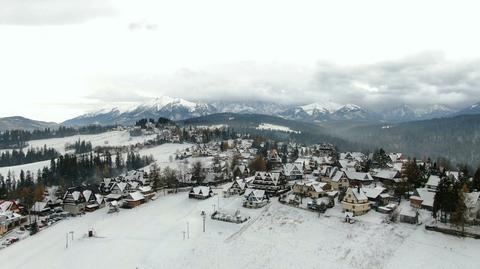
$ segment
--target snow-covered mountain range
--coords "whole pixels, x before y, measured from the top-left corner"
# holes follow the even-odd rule
[[[378,113],[364,107],[354,104],[341,104],[328,101],[322,102],[316,102],[301,106],[284,105],[270,102],[254,101],[222,101],[205,103],[188,101],[184,99],[163,96],[140,104],[126,108],[114,107],[93,112],[65,121],[63,125],[110,124],[131,124],[140,119],[165,117],[174,120],[178,120],[224,112],[239,113],[261,114],[277,116],[287,119],[314,122],[351,121],[374,122],[382,121],[397,122],[428,119],[452,115],[456,112],[447,106],[439,105],[417,108],[404,104],[387,109]],[[472,106],[470,112],[474,114],[476,110],[480,110],[480,104],[476,107]]]
[[[428,119],[445,117],[450,115],[456,112],[455,110],[446,106],[442,105],[435,105],[418,108],[413,107],[406,104],[401,105],[392,107],[387,109],[383,111],[383,118],[387,121],[399,122],[417,120],[421,120]]]

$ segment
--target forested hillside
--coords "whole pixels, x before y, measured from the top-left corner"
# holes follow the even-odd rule
[[[337,134],[344,138],[354,142],[370,145],[374,147],[382,147],[390,151],[397,151],[420,157],[428,156],[433,157],[445,157],[456,163],[466,163],[475,167],[480,163],[480,115],[466,115],[454,117],[411,122],[389,125],[382,125],[358,126],[343,130]]]

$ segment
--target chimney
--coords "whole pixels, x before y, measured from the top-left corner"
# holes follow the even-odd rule
[[[357,191],[360,195],[360,187],[361,186],[357,185]]]

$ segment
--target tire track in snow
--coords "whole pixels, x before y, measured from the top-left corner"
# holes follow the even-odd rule
[[[265,214],[269,209],[271,205],[271,203],[270,203],[262,210],[261,214],[258,214],[258,216],[252,219],[246,224],[243,226],[236,232],[231,235],[227,238],[225,240],[226,243],[228,243],[232,241],[241,235],[252,225],[259,219],[265,215]]]

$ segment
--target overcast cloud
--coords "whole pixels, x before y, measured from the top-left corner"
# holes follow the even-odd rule
[[[81,23],[95,18],[113,16],[116,12],[114,6],[111,5],[109,0],[0,0],[0,24],[11,25],[57,25]]]
[[[62,121],[89,111],[117,105],[130,105],[163,95],[203,101],[219,100],[270,101],[285,104],[301,104],[326,101],[360,104],[376,110],[392,105],[404,103],[420,106],[431,104],[445,104],[458,108],[479,101],[480,37],[477,33],[480,22],[478,1],[460,0],[453,1],[417,0],[392,1],[376,0],[354,1],[278,0],[201,0],[0,0],[0,117],[19,115],[42,120]]]

